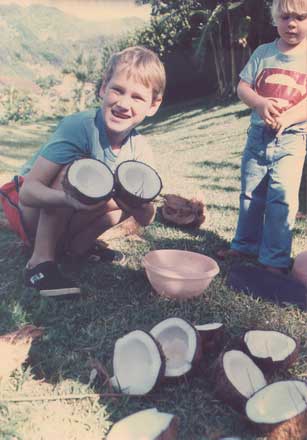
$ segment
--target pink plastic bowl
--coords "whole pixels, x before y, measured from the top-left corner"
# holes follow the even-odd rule
[[[219,272],[219,267],[215,260],[202,254],[188,251],[167,249],[150,251],[143,258],[143,265],[145,269],[147,277],[153,288],[160,295],[172,298],[182,299],[189,298],[200,295],[208,287],[212,280]]]

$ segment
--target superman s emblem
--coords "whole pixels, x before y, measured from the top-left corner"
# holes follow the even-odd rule
[[[302,99],[306,99],[307,95],[307,74],[292,71],[278,68],[264,68],[257,78],[255,85],[255,89],[258,94],[262,96],[274,99],[277,103],[282,111],[286,110],[299,103]]]

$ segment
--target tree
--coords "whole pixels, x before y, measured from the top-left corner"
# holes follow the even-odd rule
[[[208,65],[208,59],[214,63],[217,87],[217,92],[219,96],[231,95],[235,93],[238,76],[238,71],[242,68],[251,52],[258,44],[272,39],[274,31],[270,21],[269,7],[271,3],[269,0],[170,0],[166,1],[152,0],[136,0],[137,3],[150,3],[152,8],[151,17],[151,27],[156,33],[155,49],[164,57],[166,53],[179,48],[188,48],[193,51],[195,60],[200,70]]]
[[[75,92],[75,96],[77,103],[78,110],[84,110],[86,106],[86,96],[87,86],[91,83],[94,90],[95,84],[97,80],[98,70],[96,59],[93,55],[86,55],[81,51],[76,57],[70,64],[63,69],[63,74],[73,74],[77,80],[79,84],[79,88],[77,88]]]

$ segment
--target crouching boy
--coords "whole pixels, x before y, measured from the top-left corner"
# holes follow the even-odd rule
[[[157,55],[144,47],[131,47],[113,55],[108,63],[99,93],[102,100],[101,107],[97,110],[81,112],[65,117],[58,126],[48,143],[42,147],[23,167],[19,176],[15,176],[14,180],[2,186],[0,196],[5,214],[12,228],[28,246],[33,246],[33,252],[25,268],[25,285],[38,289],[43,296],[54,296],[80,293],[79,287],[61,274],[56,261],[59,249],[75,256],[88,255],[95,244],[96,238],[109,228],[121,222],[131,215],[143,226],[150,224],[156,215],[153,203],[147,203],[138,208],[131,208],[113,199],[88,206],[80,202],[65,191],[62,184],[67,168],[74,160],[86,157],[97,159],[105,163],[113,170],[123,161],[133,159],[153,165],[152,151],[144,138],[134,128],[148,116],[153,116],[157,111],[161,103],[165,87],[165,70]],[[103,258],[111,260],[119,257],[116,251],[100,249]]]

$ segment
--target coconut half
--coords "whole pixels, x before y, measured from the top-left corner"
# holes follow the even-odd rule
[[[192,368],[199,362],[202,355],[200,336],[193,325],[181,318],[174,317],[163,320],[151,329],[150,334],[156,339],[160,345],[164,354],[166,362],[165,375],[166,378],[178,378],[191,372]]]
[[[63,185],[66,191],[83,203],[90,204],[98,203],[101,200],[106,200],[110,198],[112,194],[114,186],[114,177],[110,168],[102,162],[98,160],[90,158],[83,158],[73,162],[68,169],[64,180]]]
[[[263,371],[272,372],[278,369],[285,369],[295,362],[297,358],[299,349],[299,345],[295,339],[280,332],[267,330],[249,330],[244,335],[244,350],[252,357],[255,362]]]
[[[263,388],[256,393],[247,401],[246,408],[246,414],[249,420],[263,432],[269,432],[267,439],[274,440],[303,440],[307,438],[307,384],[299,380],[287,380],[273,383]]]
[[[172,414],[160,412],[155,408],[149,409],[137,412],[121,420],[115,424],[113,426],[107,437],[107,440],[176,440],[179,422],[178,418]]]
[[[159,382],[163,377],[165,367],[165,363],[163,357],[160,347],[151,335],[141,330],[136,330],[129,333],[116,341],[114,350],[113,363],[113,367],[114,375],[111,379],[111,383],[114,388],[125,394],[136,395],[143,395],[149,393]]]
[[[267,385],[267,382],[263,373],[250,357],[240,350],[230,350],[221,354],[216,363],[215,376],[216,386],[215,391],[220,400],[221,400],[228,404],[239,412],[244,412],[246,401],[257,391]]]
[[[156,171],[151,167],[143,162],[132,160],[128,160],[119,164],[115,172],[116,192],[116,196],[121,200],[128,205],[137,207],[141,204],[149,202],[158,196],[162,188],[162,182],[160,177]]]
[[[215,352],[220,349],[223,343],[224,339],[224,333],[225,328],[223,323],[207,323],[209,324],[195,325],[195,327],[199,333],[202,343],[202,349],[203,353]]]

